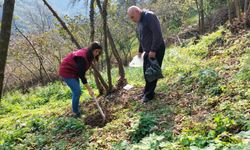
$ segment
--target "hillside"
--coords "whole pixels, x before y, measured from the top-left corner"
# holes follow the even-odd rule
[[[19,91],[9,93],[4,97],[0,111],[0,149],[106,149],[114,149],[118,150],[127,149],[150,149],[154,150],[163,149],[246,149],[250,148],[250,77],[250,35],[249,31],[242,31],[236,35],[231,34],[229,31],[221,27],[220,29],[213,33],[205,35],[198,42],[191,39],[185,42],[182,46],[174,47],[169,47],[166,51],[163,64],[163,71],[165,78],[159,81],[156,91],[157,94],[154,100],[145,104],[141,104],[139,100],[139,95],[143,88],[143,77],[141,68],[126,68],[126,75],[129,84],[136,86],[129,91],[124,90],[116,91],[108,96],[99,98],[101,105],[107,116],[107,122],[103,124],[94,101],[92,101],[86,91],[84,91],[81,100],[81,108],[84,115],[81,119],[70,118],[71,104],[70,90],[60,82],[52,83],[45,87],[39,87],[29,90],[29,93],[23,94]],[[89,83],[94,87],[93,80]],[[117,74],[116,70],[111,74]]]
[[[48,26],[49,25],[53,25],[52,24],[53,19],[50,13],[47,9],[43,7],[44,5],[42,1],[32,0],[17,0],[15,6],[14,17],[15,15],[15,22],[18,27],[24,31],[29,32],[34,32],[34,29],[38,28],[35,22],[39,22],[39,24],[42,24],[44,20],[43,21],[43,17],[47,19]],[[64,16],[66,15],[71,16],[75,16],[80,14],[84,14],[85,16],[88,12],[88,8],[87,10],[85,5],[73,5],[70,1],[66,0],[55,1],[53,0],[48,0],[48,1],[55,9],[59,14],[60,16]],[[4,0],[0,0],[0,21],[2,17],[2,11]],[[79,0],[78,3],[85,3],[81,0]],[[16,30],[12,30],[13,33],[16,33]]]

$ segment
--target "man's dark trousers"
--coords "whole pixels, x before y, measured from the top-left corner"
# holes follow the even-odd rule
[[[150,66],[149,58],[148,57],[148,53],[146,53],[144,54],[144,58],[143,69],[144,77],[146,84],[144,88],[144,90],[143,95],[146,96],[146,99],[150,100],[154,98],[155,93],[154,91],[156,87],[157,83],[158,80],[155,80],[151,82],[146,81],[145,77],[145,73],[146,69]],[[163,57],[164,59],[165,49],[165,44],[162,44],[158,50],[157,50],[156,54],[156,58],[160,66],[162,65]]]

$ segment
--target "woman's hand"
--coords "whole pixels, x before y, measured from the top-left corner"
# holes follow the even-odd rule
[[[92,89],[88,91],[91,97],[94,98],[95,94],[94,96],[94,93]]]
[[[84,84],[85,87],[88,91],[90,96],[94,98],[94,93],[92,89],[88,84]]]

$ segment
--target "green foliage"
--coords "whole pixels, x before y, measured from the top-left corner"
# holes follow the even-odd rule
[[[36,138],[36,142],[39,148],[41,148],[47,144],[48,140],[47,136],[45,135],[38,135]]]
[[[165,130],[162,134],[161,132],[162,137],[163,135],[164,137],[167,141],[171,141],[174,140],[174,136],[173,131],[169,130]]]
[[[162,141],[164,140],[164,136],[159,136],[153,133],[148,136],[149,137],[144,137],[140,142],[131,146],[129,145],[127,141],[123,141],[118,143],[113,146],[113,149],[116,150],[146,150],[150,149],[155,150],[160,150],[163,146],[160,145],[166,144]]]
[[[72,118],[60,117],[62,118],[51,118],[49,119],[37,116],[35,116],[24,122],[16,125],[16,129],[9,132],[0,132],[1,137],[0,141],[2,141],[1,146],[4,147],[10,147],[23,145],[24,146],[31,146],[31,144],[36,147],[41,148],[42,148],[47,144],[53,141],[51,141],[51,140],[59,138],[73,138],[77,137],[82,134],[86,127],[85,126],[82,122],[76,119]],[[60,144],[55,147],[60,146],[61,143],[62,145],[62,141],[59,141]],[[65,140],[63,143],[65,144]]]
[[[181,144],[186,147],[190,146],[194,146],[199,148],[203,148],[207,146],[210,140],[209,141],[209,137],[199,134],[192,135],[182,134],[184,135],[180,135],[179,138],[178,136],[180,143]]]
[[[0,114],[4,114],[13,111],[15,112],[22,109],[35,109],[41,106],[49,104],[49,102],[54,102],[56,103],[60,101],[65,102],[69,99],[71,98],[71,93],[69,88],[65,87],[59,82],[53,84],[49,84],[46,88],[39,87],[30,90],[30,94],[25,94],[25,95],[19,91],[16,91],[4,97],[4,101],[2,102],[2,106],[3,106],[0,110]]]
[[[169,30],[173,31],[178,32],[180,27],[181,27],[182,23],[180,19],[181,18],[175,17],[174,17],[169,21],[168,26]]]
[[[137,143],[143,138],[151,133],[151,129],[156,125],[156,123],[155,119],[151,116],[147,114],[141,114],[141,117],[138,123],[133,125],[130,135],[130,141],[134,143]]]
[[[195,5],[194,1],[190,0],[188,0],[184,2],[180,0],[174,1],[170,1],[167,3],[163,0],[156,0],[158,1],[153,1],[149,3],[146,4],[145,8],[152,10],[156,13],[159,18],[160,19],[163,30],[164,33],[169,36],[170,35],[174,35],[179,32],[180,28],[183,24],[187,18],[194,17],[192,16],[197,15],[197,12],[194,7]],[[189,25],[191,24],[186,24]]]
[[[27,122],[27,126],[30,130],[30,132],[41,132],[45,130],[46,129],[47,123],[43,118],[37,117],[33,117]]]
[[[163,136],[159,136],[153,133],[154,134],[151,134],[147,137],[143,138],[140,142],[140,143],[133,145],[132,149],[144,150],[151,149],[156,150],[160,150],[160,145],[161,141],[165,138]]]
[[[190,72],[180,76],[178,82],[180,83],[178,84],[184,85],[184,89],[188,92],[192,90],[194,90],[192,86],[197,84],[198,88],[197,89],[199,93],[203,94],[207,92],[208,93],[214,96],[215,95],[220,95],[223,91],[223,86],[222,86],[219,84],[220,78],[217,72],[214,70],[210,68],[206,69],[198,70],[192,73]]]
[[[235,144],[241,142],[236,138],[232,136],[233,135],[227,132],[222,132],[224,133],[219,134],[216,139],[221,141],[225,143]]]
[[[219,77],[218,73],[215,71],[211,69],[204,69],[206,70],[201,70],[198,75],[198,79],[199,91],[203,93],[203,92],[207,91],[212,95],[220,95],[223,91],[222,92],[222,87],[220,87],[218,83],[220,78]]]
[[[56,112],[56,114],[63,113],[62,110],[68,107],[69,108],[71,107],[70,103],[71,95],[70,89],[59,82],[55,82],[57,83],[50,84],[46,87],[38,87],[30,90],[30,93],[24,95],[19,91],[14,92],[9,94],[5,96],[1,104],[0,117],[1,121],[0,126],[0,147],[6,149],[14,147],[22,149],[29,147],[36,147],[40,149],[57,139],[60,134],[64,138],[75,138],[84,133],[81,131],[85,130],[85,125],[80,121],[76,119],[69,117],[70,118],[64,117],[55,118],[53,113]],[[54,147],[60,147],[61,143],[65,145],[65,140],[63,141],[58,141],[58,146],[56,143]],[[82,138],[83,139],[89,135],[85,132]]]
[[[225,131],[228,131],[234,124],[235,126],[235,121],[226,117],[221,114],[217,114],[214,118],[214,121],[216,125],[216,130],[215,130],[217,134],[219,134]]]
[[[243,66],[239,73],[238,74],[238,78],[239,76],[240,80],[246,81],[250,81],[250,49],[249,47],[246,51],[246,53],[244,57],[243,57],[244,59],[242,65]]]
[[[121,142],[114,144],[113,147],[114,150],[131,150],[131,148],[128,143],[127,141],[121,141]]]
[[[206,70],[202,70],[199,72],[198,79],[198,83],[201,88],[211,87],[215,84],[216,84],[217,81],[219,77],[218,76],[217,72],[213,71],[215,70],[208,69],[204,69]]]
[[[61,83],[57,82],[57,83],[47,85],[47,87],[46,88],[42,88],[36,89],[39,91],[36,93],[37,97],[41,97],[46,100],[43,101],[50,101],[48,100],[52,99],[60,101],[64,101],[71,98],[71,90],[70,92],[69,88],[64,88]]]
[[[54,120],[54,124],[52,126],[54,127],[53,132],[55,134],[69,132],[72,134],[69,136],[76,136],[82,132],[85,128],[85,125],[80,121],[74,118],[69,118],[61,117],[63,118],[59,118]]]
[[[248,150],[250,146],[250,142],[246,142],[248,143],[242,143],[236,144],[231,146],[231,149],[236,150]]]
[[[125,69],[126,73],[126,77],[129,82],[129,84],[132,84],[136,86],[143,86],[144,82],[143,72],[142,68],[136,68],[126,67]]]

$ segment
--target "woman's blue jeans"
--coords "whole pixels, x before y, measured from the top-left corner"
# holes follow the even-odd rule
[[[80,83],[78,78],[63,78],[63,79],[70,88],[72,92],[72,111],[75,113],[80,113],[79,110],[79,101],[81,94],[81,90]]]

